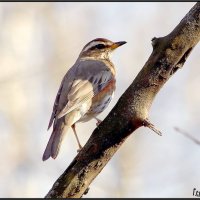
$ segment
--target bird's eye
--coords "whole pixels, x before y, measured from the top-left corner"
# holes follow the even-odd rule
[[[105,48],[105,45],[103,44],[99,44],[95,46],[97,49],[101,49]]]

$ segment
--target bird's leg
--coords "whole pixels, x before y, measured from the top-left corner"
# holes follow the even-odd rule
[[[82,147],[78,138],[75,127],[75,124],[74,124],[71,126],[75,135],[79,148],[77,151],[78,153],[82,148]]]
[[[101,120],[96,117],[94,117],[97,121],[96,126],[100,126],[98,125],[103,121]]]

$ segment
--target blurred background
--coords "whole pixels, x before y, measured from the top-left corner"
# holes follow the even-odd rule
[[[115,64],[117,69],[117,87],[114,98],[109,106],[98,118],[104,119],[122,94],[131,83],[145,63],[152,52],[151,39],[155,37],[161,37],[170,33],[195,3],[111,3],[91,3],[87,2],[81,3],[56,2],[48,3],[34,2],[36,3],[0,3],[0,92],[0,197],[44,197],[50,189],[55,181],[65,170],[77,153],[77,146],[75,138],[71,129],[66,136],[59,155],[56,160],[50,159],[45,162],[42,161],[42,155],[51,133],[51,128],[47,133],[47,128],[56,94],[65,73],[74,63],[84,45],[91,40],[99,37],[103,37],[115,41],[126,40],[127,44],[117,50],[113,54],[112,60]],[[200,146],[174,130],[174,127],[179,127],[199,140],[200,112],[200,94],[199,90],[200,82],[200,43],[194,49],[183,67],[170,79],[157,96],[151,108],[150,119],[163,133],[162,138],[147,128],[140,128],[131,135],[91,185],[89,192],[85,197],[192,197],[194,187],[200,191]],[[84,145],[96,126],[96,120],[91,120],[90,122],[77,124],[77,131],[81,141]]]

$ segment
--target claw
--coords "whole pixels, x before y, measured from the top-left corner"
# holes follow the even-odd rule
[[[102,120],[99,119],[95,117],[95,118],[97,121],[96,126],[99,126],[102,121]]]
[[[78,153],[82,150],[82,146],[80,149],[80,146],[78,150],[77,148],[77,153]]]

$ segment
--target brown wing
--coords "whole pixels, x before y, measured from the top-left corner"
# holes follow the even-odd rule
[[[114,78],[110,70],[109,69],[103,62],[91,60],[86,60],[88,61],[82,61],[79,66],[76,72],[76,78],[73,82],[72,86],[68,94],[68,102],[61,112],[58,114],[58,118],[60,118],[70,112],[78,108],[84,103],[89,101],[105,87],[107,86],[110,81]]]
[[[51,116],[48,127],[48,129],[50,128],[58,112],[59,112],[64,108],[68,101],[68,93],[72,85],[73,81],[75,77],[74,75],[76,70],[78,66],[79,65],[74,65],[73,67],[69,69],[69,70],[63,78],[62,82],[61,83],[55,100],[52,113]]]
[[[84,61],[80,61],[73,66],[67,73],[63,79],[60,86],[58,93],[56,97],[52,113],[49,124],[48,129],[50,128],[55,118],[56,117],[60,118],[66,114],[79,107],[84,103],[88,101],[105,87],[106,87],[109,82],[113,79],[113,75],[107,66],[103,62],[91,60],[86,60]]]

